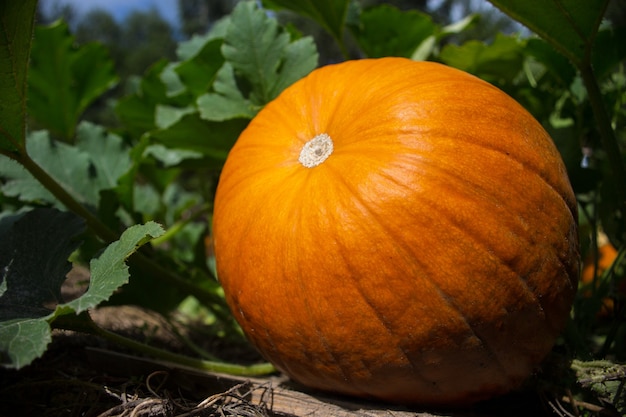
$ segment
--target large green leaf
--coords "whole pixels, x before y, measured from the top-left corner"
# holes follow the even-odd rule
[[[67,260],[78,245],[76,238],[84,229],[84,222],[74,214],[51,209],[37,209],[25,214],[2,219],[2,223],[10,223],[0,229],[0,279],[5,290],[0,297],[0,355],[8,355],[2,358],[2,364],[19,368],[29,363],[43,353],[50,340],[50,329],[44,318],[50,314],[58,303],[63,302],[60,289],[71,266]]]
[[[269,7],[289,9],[295,12],[309,17],[313,19],[330,33],[335,39],[340,40],[343,35],[343,31],[350,0],[299,0],[295,1],[291,0],[264,0],[263,3]]]
[[[132,226],[123,233],[119,240],[110,244],[100,257],[90,262],[91,276],[88,290],[79,298],[64,304],[60,297],[60,289],[69,268],[67,258],[76,246],[75,236],[82,230],[82,224],[71,214],[48,209],[40,209],[29,213],[9,227],[0,241],[7,245],[0,253],[4,254],[0,261],[4,291],[0,296],[0,354],[4,367],[21,368],[43,354],[51,339],[50,323],[62,315],[77,314],[94,307],[111,297],[118,288],[128,282],[129,274],[125,260],[142,245],[153,238],[161,236],[165,231],[158,224],[151,222],[141,225]]]
[[[9,154],[17,153],[24,148],[25,140],[25,125],[26,115],[27,71],[33,33],[34,19],[37,0],[26,0],[16,1],[2,0],[0,4],[0,140],[0,153]]]
[[[53,209],[36,209],[14,219],[9,219],[13,222],[0,237],[0,278],[6,286],[6,290],[0,298],[0,320],[5,321],[20,318],[34,318],[48,315],[55,306],[63,301],[61,296],[60,289],[71,266],[67,260],[69,255],[77,248],[79,241],[75,238],[85,230],[84,221],[74,214]]]
[[[132,226],[125,231],[118,241],[111,243],[98,259],[93,259],[90,263],[91,278],[88,290],[80,297],[64,305],[57,307],[57,313],[68,308],[77,313],[93,308],[102,302],[109,299],[117,289],[128,282],[130,275],[125,260],[141,246],[149,241],[162,235],[164,231],[160,225],[154,222],[149,222],[144,225],[138,225]]]
[[[131,168],[132,162],[128,154],[128,148],[120,137],[106,132],[103,128],[84,121],[78,126],[75,146],[53,141],[45,130],[30,133],[27,148],[30,157],[69,192],[78,201],[95,207],[99,205],[100,191],[115,188],[119,178]],[[28,203],[49,203],[61,208],[62,206],[34,177],[18,164],[0,155],[0,178],[4,178],[5,182],[0,188],[4,194]]]
[[[359,45],[365,54],[369,57],[397,56],[410,57],[422,42],[435,34],[439,28],[428,15],[414,10],[402,11],[392,6],[384,4],[363,11],[360,16],[360,26],[350,26]]]
[[[105,47],[96,43],[87,44],[77,49],[74,39],[65,23],[59,21],[49,26],[36,28],[31,58],[31,67],[29,75],[29,97],[28,108],[33,118],[44,127],[68,141],[73,139],[75,128],[82,113],[93,101],[116,83],[117,79],[112,62]]]
[[[505,13],[525,25],[546,40],[578,66],[590,59],[591,47],[609,0],[489,0],[493,4]]]
[[[246,1],[238,4],[231,16],[231,23],[227,30],[222,47],[222,53],[238,74],[244,77],[249,83],[252,90],[249,98],[256,104],[262,105],[273,99],[286,87],[309,73],[317,64],[317,52],[311,37],[305,37],[290,43],[290,35],[279,27],[276,19],[268,17],[264,11],[256,7],[255,3]]]

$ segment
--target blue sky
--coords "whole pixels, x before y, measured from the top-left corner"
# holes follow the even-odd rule
[[[178,25],[178,11],[177,0],[39,0],[40,4],[45,11],[50,10],[59,4],[62,5],[69,4],[81,15],[95,8],[103,9],[111,13],[116,19],[121,21],[130,13],[135,10],[147,11],[155,8],[161,15],[165,19],[173,25]]]

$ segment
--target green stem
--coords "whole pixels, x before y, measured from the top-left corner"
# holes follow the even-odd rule
[[[600,89],[591,64],[580,66],[581,75],[584,84],[587,90],[590,102],[601,138],[602,144],[608,158],[612,173],[615,179],[616,192],[620,202],[620,207],[622,213],[626,213],[626,172],[619,147],[607,112],[605,107]]]
[[[232,375],[245,376],[257,376],[270,374],[276,371],[273,365],[266,363],[255,364],[247,366],[222,362],[210,361],[199,359],[153,347],[102,328],[95,323],[87,313],[83,313],[79,316],[70,317],[65,321],[66,316],[59,317],[53,323],[56,328],[78,331],[99,336],[111,342],[131,349],[134,351],[145,354],[154,358],[174,363],[180,365],[206,371],[224,373]]]
[[[344,41],[333,35],[342,55],[346,61],[350,59],[350,54],[346,45]]]

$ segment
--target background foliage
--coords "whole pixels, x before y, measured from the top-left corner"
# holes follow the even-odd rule
[[[224,338],[242,338],[226,307],[214,270],[209,238],[213,193],[219,173],[231,146],[253,116],[282,90],[318,66],[340,60],[391,55],[438,61],[474,74],[498,86],[525,106],[548,129],[562,154],[579,201],[581,249],[590,270],[572,312],[572,323],[556,350],[569,359],[626,361],[625,281],[626,199],[624,168],[626,139],[625,10],[621,2],[570,0],[561,2],[568,12],[541,1],[491,1],[540,37],[490,8],[474,15],[454,1],[443,1],[434,9],[425,1],[379,2],[350,0],[327,2],[269,0],[257,2],[179,0],[183,21],[177,34],[156,12],[132,14],[122,25],[105,12],[95,11],[80,21],[68,9],[59,11],[68,19],[36,24],[36,0],[0,4],[3,34],[0,44],[0,202],[0,356],[6,366],[20,368],[44,353],[53,327],[66,327],[99,333],[85,312],[102,304],[138,304],[167,315],[182,311]],[[75,301],[63,300],[59,290],[72,263],[91,267],[90,290]],[[623,411],[624,378],[580,391],[583,397],[591,391]],[[231,372],[264,372],[271,368],[230,368]],[[601,263],[608,244],[613,250],[610,261]]]

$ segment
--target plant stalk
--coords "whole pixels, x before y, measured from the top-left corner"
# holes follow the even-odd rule
[[[79,316],[70,317],[66,316],[58,317],[53,323],[54,327],[59,328],[87,333],[101,337],[118,345],[129,348],[136,352],[145,354],[157,359],[192,368],[212,372],[225,373],[225,374],[241,376],[258,376],[270,374],[277,371],[271,363],[264,363],[249,365],[241,365],[229,363],[203,360],[171,352],[148,345],[112,332],[101,327],[93,321],[86,311]]]
[[[626,214],[626,172],[619,147],[607,112],[605,107],[600,89],[591,64],[580,66],[581,77],[586,88],[600,135],[603,147],[606,153],[613,174],[615,178],[616,192],[620,202],[620,208],[622,213]]]

